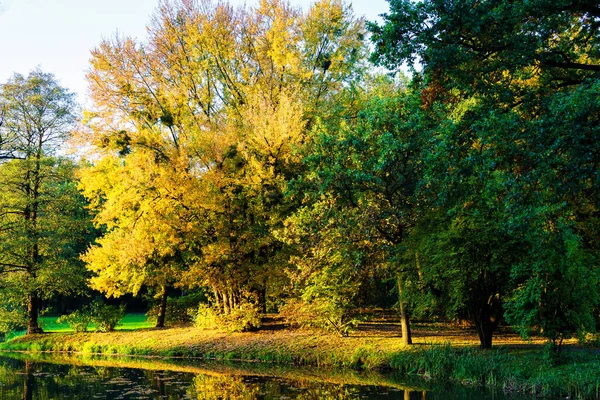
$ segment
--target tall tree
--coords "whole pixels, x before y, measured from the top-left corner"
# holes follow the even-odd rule
[[[142,175],[127,188],[128,195],[137,198],[129,204],[98,201],[100,215],[109,215],[111,207],[130,207],[165,200],[178,203],[173,221],[186,220],[190,228],[181,230],[185,249],[179,249],[189,268],[181,283],[208,286],[214,293],[215,304],[225,313],[250,292],[264,292],[271,278],[280,276],[285,257],[278,257],[283,244],[272,236],[271,229],[282,219],[278,214],[286,211],[283,198],[286,180],[293,176],[298,160],[292,150],[303,142],[306,128],[322,110],[330,110],[336,96],[357,74],[364,59],[363,24],[352,17],[350,9],[339,1],[319,1],[305,15],[285,1],[262,1],[256,8],[235,9],[226,3],[213,4],[209,1],[177,1],[161,3],[150,26],[147,41],[143,43],[121,38],[103,42],[93,53],[91,70],[88,76],[94,104],[87,126],[88,140],[100,148],[107,149],[106,157],[117,157],[118,170],[130,169],[140,157],[149,160],[144,171],[168,171],[174,178],[192,182],[189,191],[177,189],[176,197],[159,179],[150,188]],[[121,221],[98,243],[105,247],[113,229],[132,231],[136,218]],[[84,185],[93,188],[95,184],[89,180]],[[142,231],[144,225],[138,224],[134,229]],[[129,175],[134,180],[137,174],[133,170]],[[103,182],[98,168],[96,178]]]
[[[471,309],[470,315],[486,321],[477,323],[484,347],[490,347],[493,329],[491,306],[497,297],[509,308],[547,309],[549,305],[574,301],[560,295],[561,275],[553,272],[554,265],[544,272],[538,268],[550,258],[573,267],[565,276],[593,279],[591,286],[598,284],[594,263],[585,255],[596,252],[598,197],[598,179],[592,171],[598,167],[599,148],[595,145],[598,117],[594,92],[600,75],[598,47],[600,43],[598,6],[595,2],[581,1],[482,2],[476,1],[452,2],[390,0],[390,13],[384,15],[384,25],[370,24],[376,51],[372,58],[377,62],[395,70],[405,63],[412,67],[422,85],[421,96],[425,107],[445,107],[448,111],[448,121],[434,137],[429,164],[433,199],[445,221],[431,238],[437,237],[442,245],[428,248],[453,250],[436,254],[440,265],[455,266],[444,270],[449,283],[457,276],[452,272],[469,271],[469,265],[480,267],[467,273],[469,277],[477,276],[481,284],[494,274],[495,285],[467,285],[468,292],[451,291],[466,301],[473,287],[488,288],[478,297],[494,301]],[[523,326],[531,323],[530,313],[513,309],[509,314],[512,323]],[[583,315],[592,311],[594,301],[593,296],[582,298],[587,306],[578,308],[577,321],[590,321]],[[540,251],[539,239],[562,253]],[[457,243],[472,244],[482,240],[477,247],[486,251],[473,251]],[[571,115],[574,110],[586,116],[575,120]],[[569,252],[576,248],[583,250],[576,258]],[[544,291],[532,290],[542,282]],[[574,240],[568,232],[575,233],[581,241]],[[505,238],[502,243],[493,244],[498,237]]]
[[[77,108],[72,94],[58,84],[52,75],[35,70],[26,77],[17,74],[0,87],[0,106],[4,111],[0,135],[3,140],[0,150],[1,157],[9,160],[0,164],[0,236],[0,275],[7,283],[19,279],[26,301],[28,333],[41,332],[38,322],[39,299],[58,293],[66,293],[80,289],[85,281],[85,275],[78,260],[78,252],[87,246],[86,237],[91,233],[84,201],[77,191],[74,176],[74,166],[70,161],[58,159],[55,155],[60,146],[64,144],[74,125]]]
[[[331,288],[348,284],[351,276],[360,281],[361,274],[348,272],[356,268],[378,268],[387,270],[396,277],[400,294],[399,303],[404,343],[411,344],[407,289],[411,282],[418,283],[418,274],[414,262],[410,267],[404,262],[405,242],[421,211],[418,207],[418,188],[422,179],[422,164],[423,140],[432,121],[423,119],[424,114],[419,110],[419,97],[401,85],[382,76],[362,84],[367,87],[357,91],[354,107],[347,110],[349,118],[337,124],[319,124],[315,126],[312,140],[306,151],[306,173],[302,179],[305,198],[315,197],[314,203],[304,200],[306,205],[288,221],[288,230],[303,247],[300,275],[313,275],[313,282],[305,282],[306,290],[312,292],[320,285]],[[326,282],[318,275],[335,276],[324,271],[332,269],[345,278],[338,282]],[[337,301],[351,303],[351,299],[339,295]],[[325,256],[331,257],[329,264]]]

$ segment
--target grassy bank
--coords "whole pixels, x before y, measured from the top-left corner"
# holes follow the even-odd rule
[[[355,369],[392,369],[408,376],[420,376],[438,382],[450,381],[462,384],[487,386],[509,392],[519,392],[541,396],[569,396],[573,398],[600,398],[600,354],[592,349],[582,349],[571,344],[560,358],[553,357],[551,352],[542,344],[519,342],[512,336],[499,337],[498,350],[480,351],[473,347],[468,335],[461,332],[441,335],[439,331],[417,330],[416,345],[409,348],[403,347],[396,332],[367,329],[347,338],[288,329],[278,329],[247,333],[228,334],[215,331],[201,331],[191,327],[162,329],[143,329],[105,333],[72,333],[60,332],[16,338],[0,345],[0,350],[39,352],[49,351],[91,354],[178,357],[194,357],[206,359],[259,361],[268,363],[350,368]]]

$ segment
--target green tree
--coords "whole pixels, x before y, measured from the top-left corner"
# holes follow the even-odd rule
[[[325,259],[314,263],[323,267],[310,273],[310,258],[303,265],[306,273],[316,275],[312,282],[305,283],[307,291],[314,291],[315,287],[340,288],[351,282],[355,289],[349,297],[337,296],[338,302],[349,302],[357,294],[356,287],[362,275],[356,272],[362,268],[375,267],[390,271],[397,279],[400,294],[399,301],[404,340],[407,345],[411,342],[409,324],[408,287],[419,282],[415,263],[405,263],[405,242],[421,211],[418,207],[418,188],[421,182],[423,166],[421,160],[425,135],[432,120],[423,120],[424,115],[419,109],[419,97],[402,86],[384,78],[375,78],[356,98],[355,114],[350,108],[347,113],[353,117],[336,125],[319,124],[314,127],[314,139],[308,148],[305,162],[307,166],[303,190],[306,198],[315,197],[314,203],[304,207],[289,223],[304,238],[306,250],[302,251],[302,259],[311,253],[315,259],[325,254],[342,261],[329,265]],[[338,283],[325,281],[322,276],[338,276],[345,278]],[[325,274],[327,269],[332,269],[336,273]],[[353,290],[344,289],[346,296]],[[333,296],[325,297],[335,300]],[[349,280],[354,275],[354,281]]]
[[[441,216],[430,239],[442,246],[428,245],[437,256],[430,255],[442,269],[451,289],[458,282],[471,282],[475,275],[484,280],[492,271],[501,284],[487,288],[487,298],[512,299],[506,304],[514,324],[527,325],[526,310],[513,307],[533,307],[540,311],[563,303],[566,308],[574,301],[560,294],[561,275],[551,272],[558,269],[575,282],[574,276],[593,280],[580,287],[586,291],[598,284],[593,259],[582,255],[596,252],[598,193],[597,166],[600,153],[594,139],[598,123],[595,92],[600,71],[598,64],[598,6],[593,2],[549,1],[515,2],[453,2],[392,0],[383,25],[370,24],[376,49],[372,59],[395,70],[404,62],[413,68],[425,108],[446,108],[448,119],[435,136],[429,161],[430,198]],[[582,303],[569,316],[573,322],[586,320],[596,303],[595,296],[581,296]],[[547,325],[569,326],[556,314],[540,312]],[[475,292],[454,290],[455,298],[466,300]],[[545,295],[535,290],[521,290],[539,283],[542,276]],[[554,242],[553,250],[541,251],[538,240],[550,246]],[[545,264],[547,272],[529,273]],[[574,248],[581,249],[582,256],[573,258]],[[491,337],[481,343],[483,347],[491,347]],[[580,238],[566,240],[568,231]],[[481,265],[483,269],[470,271],[470,265]],[[475,320],[481,335],[483,325]],[[471,305],[472,318],[478,315]],[[479,287],[470,283],[466,288]]]
[[[0,131],[3,142],[0,151],[6,160],[0,166],[0,276],[5,284],[18,282],[25,299],[5,298],[15,305],[26,305],[27,315],[27,333],[41,332],[38,322],[39,300],[58,294],[71,293],[81,289],[85,281],[85,275],[78,260],[79,252],[85,248],[91,231],[84,201],[77,191],[73,163],[55,156],[57,150],[65,141],[74,125],[76,106],[71,93],[59,86],[52,75],[36,70],[26,77],[17,74],[0,87],[0,103],[4,113]]]

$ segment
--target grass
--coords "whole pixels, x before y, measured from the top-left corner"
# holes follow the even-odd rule
[[[155,327],[154,323],[148,320],[147,316],[142,313],[130,313],[125,315],[116,328],[119,331],[130,331]],[[38,318],[40,325],[46,333],[63,333],[74,332],[66,322],[62,323],[57,322],[58,317],[54,316],[42,316]],[[26,331],[11,332],[6,339],[7,341],[24,335]],[[95,331],[96,327],[94,323],[90,323],[88,330],[91,331]]]

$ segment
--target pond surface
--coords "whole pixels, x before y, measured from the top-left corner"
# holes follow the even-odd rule
[[[124,358],[88,358],[40,356],[19,355],[0,355],[0,399],[74,399],[92,400],[97,399],[218,399],[222,400],[287,399],[319,400],[338,399],[399,399],[412,400],[435,399],[526,399],[522,397],[507,397],[500,393],[493,393],[479,389],[460,387],[445,387],[429,388],[403,382],[393,377],[370,373],[361,374],[353,371],[329,371],[243,364],[239,365],[195,362],[171,362],[163,360],[140,360]]]

